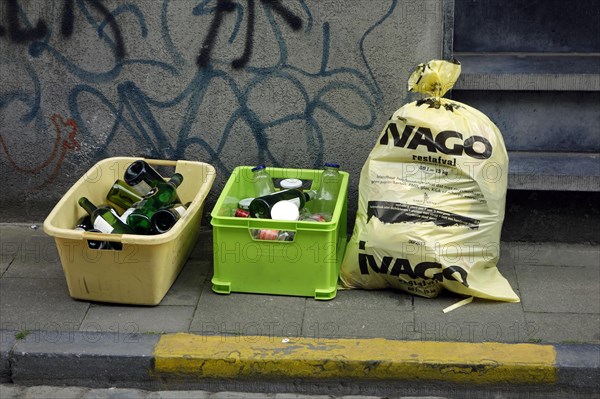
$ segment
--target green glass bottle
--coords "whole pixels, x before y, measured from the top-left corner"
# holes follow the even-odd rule
[[[124,181],[142,196],[145,196],[159,182],[164,182],[163,178],[153,167],[143,160],[136,160],[129,165],[124,174]]]
[[[135,210],[128,215],[127,220],[127,224],[135,231],[140,234],[153,234],[151,219],[154,213],[163,208],[168,207],[174,203],[178,202],[177,188],[183,180],[183,176],[179,173],[175,173],[168,182],[158,182],[151,192],[135,205]]]
[[[122,234],[135,234],[134,230],[120,220],[111,208],[107,206],[97,207],[85,197],[81,197],[78,202],[81,207],[90,215],[94,228],[99,230],[103,233]]]
[[[144,198],[136,192],[133,188],[124,181],[119,179],[114,182],[107,194],[107,200],[111,203],[117,206],[124,211],[132,207]]]
[[[154,231],[158,234],[164,233],[170,230],[175,224],[184,214],[186,210],[190,203],[185,205],[179,204],[175,204],[168,208],[164,208],[157,211],[152,215],[151,222]]]

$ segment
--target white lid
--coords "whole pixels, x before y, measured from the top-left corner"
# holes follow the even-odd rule
[[[281,188],[286,189],[297,188],[297,189],[302,187],[302,182],[300,179],[292,178],[283,179],[280,183]]]
[[[238,203],[239,208],[243,209],[248,210],[250,204],[254,198],[243,198],[245,199],[241,199]]]
[[[294,221],[299,219],[299,212],[298,208],[296,204],[290,201],[286,200],[282,200],[277,202],[271,209],[271,219],[275,220],[279,220]]]

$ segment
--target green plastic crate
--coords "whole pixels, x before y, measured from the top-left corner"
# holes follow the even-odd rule
[[[328,300],[334,298],[337,292],[339,270],[344,254],[347,238],[347,192],[349,176],[347,172],[340,172],[342,177],[340,191],[331,222],[285,221],[236,217],[232,216],[240,199],[255,196],[252,181],[252,166],[238,166],[233,172],[225,186],[212,212],[214,260],[214,275],[212,279],[212,290],[218,293],[227,294],[234,292],[241,292],[312,297],[319,300]],[[312,181],[311,189],[317,189],[320,183],[322,170],[266,168],[272,178],[295,178]],[[269,241],[255,239],[250,232],[254,229],[271,229],[291,231],[295,233],[293,241]]]

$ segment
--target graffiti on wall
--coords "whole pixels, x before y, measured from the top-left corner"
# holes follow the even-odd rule
[[[256,153],[244,152],[241,161],[281,166],[282,162],[273,142],[272,130],[298,122],[302,127],[304,152],[313,167],[320,167],[324,160],[323,148],[325,142],[321,114],[350,129],[368,130],[373,127],[383,96],[365,55],[364,42],[369,35],[392,14],[398,0],[391,0],[360,36],[355,51],[360,58],[358,67],[330,66],[332,50],[332,26],[328,20],[315,20],[314,9],[320,3],[301,0],[286,2],[278,0],[204,0],[188,1],[162,0],[159,13],[144,9],[150,3],[129,1],[63,0],[40,1],[44,16],[28,12],[36,1],[1,0],[0,44],[11,53],[26,52],[28,61],[17,65],[28,85],[0,85],[0,114],[17,104],[22,113],[19,122],[23,129],[33,129],[51,145],[48,158],[33,166],[21,159],[14,129],[0,129],[0,143],[8,163],[20,173],[43,174],[42,186],[55,179],[66,157],[80,157],[89,163],[116,154],[112,144],[124,141],[136,143],[135,155],[167,159],[182,159],[191,153],[201,153],[204,160],[227,174],[232,168],[223,155],[229,143],[235,140],[242,125],[250,133],[251,147]],[[290,60],[289,43],[316,36],[320,38],[318,68],[310,68]],[[255,96],[266,87],[271,88],[271,96],[286,92],[294,107],[265,117]],[[189,19],[202,28],[203,35],[193,38],[197,51],[193,57],[176,43],[182,36],[177,17]],[[42,60],[67,77],[67,87],[62,87],[63,100],[47,92],[43,81],[48,75],[35,60]],[[226,98],[229,106],[217,109],[222,123],[219,131],[204,128],[199,114],[215,102],[215,93]],[[96,65],[87,58],[77,56],[76,36],[83,31],[88,32],[86,44],[103,55]],[[178,88],[156,95],[155,85],[145,78],[150,74],[176,80]],[[340,108],[332,99],[350,97],[364,110],[359,118]],[[277,55],[269,65],[254,62],[256,49],[269,48],[269,52]],[[215,55],[218,43],[228,43],[236,50],[223,57],[223,51]],[[135,46],[141,42],[151,42],[152,51],[140,55]],[[101,132],[89,121],[95,118],[103,121],[105,126]],[[258,29],[269,32],[270,36],[256,34]],[[90,41],[88,33],[93,31],[94,41]]]

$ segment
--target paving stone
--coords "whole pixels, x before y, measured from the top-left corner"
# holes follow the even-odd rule
[[[7,248],[9,254],[14,252],[14,257],[10,263],[10,267],[4,272],[3,277],[18,277],[41,278],[64,278],[64,275],[55,243],[51,237],[46,236],[42,237],[38,236],[34,236],[22,241],[11,243],[16,244],[16,248],[8,244],[9,248]]]
[[[331,300],[325,301],[307,300],[306,305],[307,308],[336,310],[345,308],[350,309],[391,310],[412,310],[412,295],[403,292],[391,290],[382,290],[344,289],[337,292],[336,297]]]
[[[12,247],[8,247],[8,243],[4,241],[4,237],[0,246],[1,246],[0,251],[0,277],[5,273],[9,266],[16,256],[16,246],[14,252],[10,252],[13,251]]]
[[[23,225],[4,224],[0,224],[0,275],[3,275],[13,260],[18,256],[23,256],[23,249],[32,236],[42,237],[42,235],[32,233],[33,230]]]
[[[9,257],[5,258],[3,257],[0,261],[0,276],[1,276],[5,273],[13,259],[13,257]]]
[[[403,396],[399,399],[448,399],[448,398],[436,396],[435,397],[431,396],[426,396],[428,397],[421,396],[417,397],[411,396],[409,397]]]
[[[348,396],[343,396],[339,398],[342,399],[381,399],[381,397],[375,396],[368,396],[350,395],[346,395]],[[280,398],[275,398],[278,399]]]
[[[73,387],[40,386],[33,386],[25,389],[22,395],[22,399],[78,399],[85,395],[87,388]]]
[[[91,389],[83,395],[83,399],[145,399],[147,396],[147,392],[145,391],[134,389],[130,389],[111,388],[107,389]]]
[[[291,336],[301,333],[302,325],[302,318],[305,307],[306,298],[300,297],[267,295],[240,293],[232,293],[228,295],[218,294],[212,291],[210,281],[206,281],[189,331],[208,335],[231,334],[240,335]]]
[[[86,315],[81,324],[80,331],[102,331],[119,332],[128,334],[135,333],[156,333],[179,332],[187,332],[194,313],[195,306],[157,306],[153,307],[133,306],[126,306],[107,304],[95,304],[90,306],[89,310]]]
[[[271,399],[275,398],[275,394],[258,393],[240,392],[217,392],[210,395],[210,399]]]
[[[373,338],[404,339],[412,339],[414,322],[412,309],[406,310],[377,310],[361,308],[341,308],[326,308],[307,308],[304,315],[302,330],[302,336],[317,339],[348,338]]]
[[[432,341],[485,342],[491,341],[496,342],[522,342],[523,337],[519,336],[518,332],[525,327],[525,320],[521,303],[511,303],[475,298],[471,303],[447,313],[443,313],[443,309],[465,298],[445,291],[436,298],[429,298],[414,297],[415,321],[414,330],[417,334],[417,339]]]
[[[535,312],[558,313],[600,313],[600,272],[598,267],[560,267],[540,266],[518,267],[517,272],[524,311]]]
[[[526,326],[521,333],[527,340],[534,341],[539,341],[549,343],[589,343],[600,344],[600,314],[594,314],[546,313],[526,312],[525,314]]]
[[[52,331],[61,330],[76,330],[83,319],[88,308],[88,303],[74,300],[69,296],[67,287],[64,279],[12,278],[3,277],[0,281],[0,328],[12,330],[48,330]]]
[[[206,261],[202,261],[198,259],[188,259],[179,275],[161,302],[160,306],[170,305],[183,306],[196,306],[200,297],[209,269]]]
[[[24,388],[20,386],[14,386],[11,384],[1,384],[0,387],[0,398],[3,399],[16,399],[21,398],[22,393],[24,390]]]
[[[210,393],[205,391],[199,391],[166,391],[150,392],[147,397],[147,399],[205,399],[209,398]]]
[[[213,254],[212,250],[213,246],[213,239],[212,230],[207,227],[202,228],[200,233],[199,238],[190,255],[190,259],[202,261],[206,261],[212,263]]]
[[[515,242],[506,243],[501,243],[502,258],[508,260],[512,263],[519,265],[544,266],[575,266],[600,267],[600,247],[591,245],[579,244],[551,243]]]

